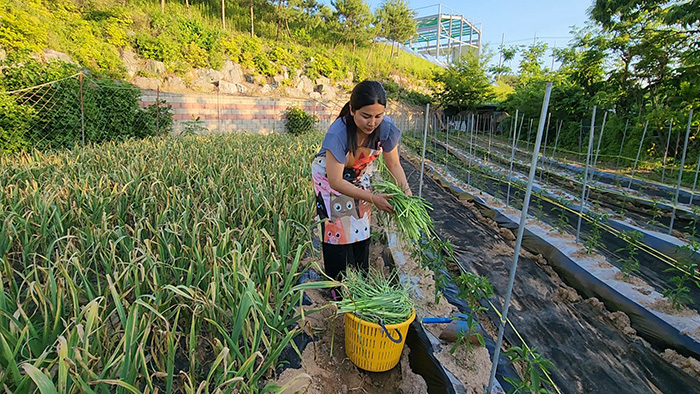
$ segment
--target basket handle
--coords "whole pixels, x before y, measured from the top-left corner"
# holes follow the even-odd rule
[[[394,343],[399,344],[403,341],[403,338],[401,332],[397,329],[395,329],[398,335],[398,339],[394,339],[390,334],[388,330],[384,324],[380,319],[379,324],[389,340],[390,340]]]

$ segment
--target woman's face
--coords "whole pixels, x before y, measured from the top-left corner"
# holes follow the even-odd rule
[[[356,110],[351,109],[351,114],[357,127],[358,132],[361,132],[367,135],[371,134],[374,130],[381,122],[383,118],[385,110],[385,106],[376,102],[375,104],[364,106]]]

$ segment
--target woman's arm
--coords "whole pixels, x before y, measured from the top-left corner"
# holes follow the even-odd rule
[[[409,186],[403,169],[400,163],[398,146],[389,152],[384,152],[384,157],[386,165],[388,169],[394,178],[398,186],[404,190],[407,195],[412,195],[412,193]]]
[[[347,196],[358,199],[362,199],[375,205],[377,208],[387,212],[393,212],[393,208],[388,201],[386,194],[374,194],[367,190],[364,190],[343,179],[344,164],[339,162],[331,152],[327,149],[326,154],[326,171],[328,178],[329,186],[333,189]]]

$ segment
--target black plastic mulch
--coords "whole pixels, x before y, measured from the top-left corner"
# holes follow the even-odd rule
[[[509,317],[529,346],[537,348],[538,353],[550,360],[557,367],[550,374],[561,393],[700,393],[700,383],[661,358],[658,353],[640,339],[630,338],[621,332],[607,315],[591,303],[557,301],[553,299],[561,286],[534,261],[520,257]],[[452,243],[463,266],[474,273],[486,276],[493,285],[496,295],[492,300],[500,311],[503,305],[512,255],[493,257],[493,248],[503,240],[495,230],[478,222],[476,215],[430,178],[425,175],[422,195],[433,205],[432,217],[440,234]],[[413,192],[417,193],[419,169],[402,159]],[[507,343],[518,346],[522,345],[515,333],[508,327],[505,336]],[[489,318],[496,324],[500,320],[494,311],[488,311]]]

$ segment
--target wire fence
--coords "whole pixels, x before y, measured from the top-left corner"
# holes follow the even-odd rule
[[[170,106],[160,101],[144,108],[140,104],[141,90],[133,85],[95,78],[81,72],[64,78],[35,86],[9,91],[0,91],[0,152],[11,152],[33,149],[51,149],[70,148],[77,144],[98,143],[115,139],[138,138],[166,133],[172,129],[172,110]]]

